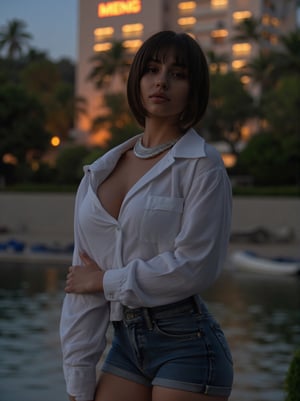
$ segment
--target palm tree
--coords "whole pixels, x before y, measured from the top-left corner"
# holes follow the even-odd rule
[[[18,55],[21,55],[23,51],[24,47],[27,47],[29,42],[32,37],[32,35],[26,31],[26,23],[21,20],[15,19],[10,21],[4,26],[0,30],[0,50],[7,48],[7,56],[10,60],[14,58]]]
[[[270,89],[276,80],[275,65],[275,59],[277,58],[276,53],[267,53],[260,51],[256,57],[249,61],[246,66],[245,69],[247,73],[253,80],[255,82],[259,84],[262,92],[268,89]]]
[[[255,18],[251,17],[252,18],[247,18],[243,20],[240,24],[235,27],[236,34],[233,38],[234,41],[240,42],[244,41],[248,41],[250,40],[255,42],[259,42],[261,38],[260,31],[261,22]]]
[[[298,75],[300,71],[300,30],[299,28],[287,34],[280,37],[280,41],[283,46],[282,52],[279,52],[277,60],[276,65],[278,72],[283,73],[294,73]]]
[[[94,81],[96,88],[103,88],[104,86],[108,87],[111,83],[114,77],[119,76],[122,78],[123,82],[126,80],[129,66],[129,62],[127,57],[126,50],[124,47],[122,42],[115,41],[112,45],[111,49],[107,51],[98,53],[91,58],[91,62],[94,64],[88,76],[88,80]]]

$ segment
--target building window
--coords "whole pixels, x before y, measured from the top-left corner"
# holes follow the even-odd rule
[[[214,9],[220,9],[227,8],[228,4],[228,0],[211,0],[211,8]]]
[[[135,23],[137,24],[127,24],[122,26],[122,29],[123,37],[133,37],[133,36],[137,37],[142,36],[143,31],[144,29],[144,25],[140,23]]]
[[[216,29],[211,32],[211,37],[214,44],[223,44],[228,36],[228,32],[226,29],[220,28],[222,29]]]
[[[178,22],[178,25],[186,27],[189,26],[193,26],[196,22],[196,18],[194,17],[182,17],[184,18],[179,18],[177,22]]]
[[[278,18],[274,17],[272,17],[271,20],[271,25],[275,27],[278,27],[280,24],[280,20]]]
[[[224,62],[219,62],[221,63],[211,63],[209,66],[209,68],[211,73],[215,73],[220,72],[218,73],[224,74],[228,72],[228,64]]]
[[[243,60],[238,59],[240,60],[235,60],[232,62],[232,66],[233,70],[239,70],[245,67],[246,66],[246,62],[247,61]]]
[[[180,12],[184,13],[187,12],[194,11],[196,7],[196,2],[194,1],[187,1],[185,2],[181,2],[178,4],[178,8]]]
[[[250,11],[246,10],[244,11],[237,11],[233,13],[233,19],[234,23],[238,24],[242,22],[244,20],[252,17],[252,12]]]
[[[139,49],[142,44],[142,42],[143,41],[135,39],[137,40],[125,40],[123,43],[124,48],[130,53],[134,53]]]
[[[99,52],[106,51],[110,50],[112,47],[112,43],[108,42],[104,42],[106,43],[99,43],[95,44],[93,48],[95,52]]]
[[[265,13],[262,17],[262,24],[266,26],[272,25],[271,24],[271,19],[270,15],[266,14]]]
[[[247,85],[251,82],[251,80],[249,76],[245,75],[241,77],[240,80],[242,84]]]
[[[114,34],[114,28],[112,27],[104,27],[102,28],[96,28],[94,31],[95,42],[96,41],[101,41],[105,39],[111,38]]]
[[[232,51],[235,57],[236,56],[248,56],[251,52],[251,44],[247,43],[237,43],[232,46]]]

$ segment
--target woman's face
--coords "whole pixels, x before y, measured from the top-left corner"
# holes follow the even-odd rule
[[[180,116],[186,107],[189,91],[189,87],[188,72],[186,67],[178,64],[174,55],[171,51],[162,59],[153,59],[148,62],[145,72],[140,81],[140,89],[143,106],[147,111],[149,118],[168,118],[170,122],[179,122]]]

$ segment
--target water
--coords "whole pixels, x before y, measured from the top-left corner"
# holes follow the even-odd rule
[[[209,307],[222,324],[232,349],[235,366],[235,385],[230,401],[283,401],[285,397],[283,386],[289,364],[293,353],[300,344],[300,279],[292,277],[272,277],[226,271],[213,288],[206,292],[205,297]],[[58,333],[58,327],[61,304],[63,297],[64,278],[66,269],[64,265],[35,265],[6,263],[0,263],[0,401],[67,401],[61,366],[61,357]]]

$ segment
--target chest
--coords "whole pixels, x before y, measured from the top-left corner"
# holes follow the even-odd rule
[[[112,216],[116,219],[118,218],[121,206],[126,195],[133,186],[157,163],[162,156],[155,158],[146,160],[142,160],[135,157],[130,150],[121,157],[113,171],[97,189],[97,195],[104,209]]]

